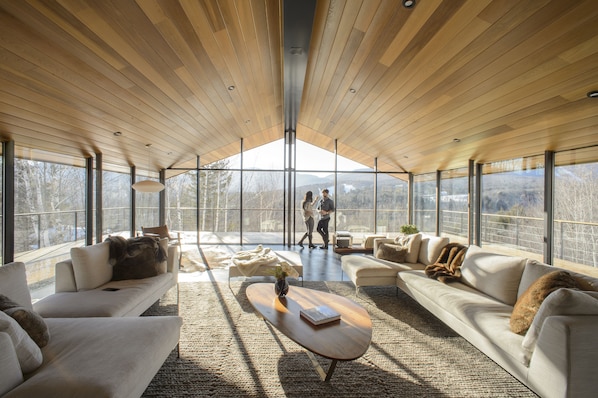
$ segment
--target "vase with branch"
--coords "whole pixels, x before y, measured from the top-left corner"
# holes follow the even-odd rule
[[[286,296],[290,287],[286,278],[290,276],[296,278],[300,275],[298,273],[288,262],[281,262],[275,267],[273,275],[277,278],[274,286],[276,295],[281,298]]]

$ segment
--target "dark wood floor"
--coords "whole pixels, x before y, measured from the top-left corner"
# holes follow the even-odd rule
[[[314,249],[309,249],[306,245],[302,250],[299,246],[273,245],[266,246],[276,251],[293,251],[299,253],[302,259],[304,276],[304,281],[339,281],[348,279],[343,273],[341,267],[341,255],[335,253],[332,246],[325,250],[318,247]],[[228,280],[228,271],[224,269],[215,269],[206,272],[202,272],[203,275],[195,275],[195,277],[190,275],[180,275],[180,281],[191,280],[217,280],[219,281]],[[200,251],[216,250],[228,252],[232,254],[240,250],[254,249],[255,245],[248,247],[217,245],[219,246],[205,245],[200,245]]]

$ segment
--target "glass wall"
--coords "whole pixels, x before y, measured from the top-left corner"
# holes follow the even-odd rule
[[[218,244],[220,243],[239,244],[241,227],[240,222],[241,172],[232,170],[229,166],[233,159],[227,159],[210,164],[200,171],[199,206],[199,219],[200,243]]]
[[[314,219],[313,240],[314,244],[322,244],[323,242],[320,235],[316,231],[318,221],[318,217],[316,209],[319,201],[322,197],[321,191],[325,188],[329,189],[331,198],[336,202],[336,198],[331,194],[334,193],[334,180],[332,175],[327,174],[323,177],[317,177],[311,172],[297,172],[296,176],[295,205],[295,236],[298,241],[306,231],[306,227],[302,217],[301,203],[305,196],[307,191],[311,191],[314,199],[318,197],[314,207],[315,215]],[[334,227],[332,220],[329,226],[329,231],[333,231]],[[333,221],[338,212],[337,212],[331,216]]]
[[[19,158],[15,159],[15,189],[14,246],[15,260],[27,263],[27,276],[29,284],[52,283],[54,275],[54,263],[68,258],[71,246],[84,246],[86,233],[85,204],[85,185],[86,176],[83,159],[79,165],[58,164],[35,159],[37,154],[28,153],[31,159]],[[39,158],[44,158],[44,154],[39,154]]]
[[[468,190],[469,180],[468,176],[469,172],[467,168],[451,170],[441,172],[440,187],[440,204],[439,209],[440,231],[440,235],[449,237],[452,242],[457,242],[467,244],[469,240],[468,233],[469,222],[468,205]]]
[[[144,192],[134,191],[136,204],[135,209],[135,231],[140,232],[143,227],[154,227],[160,225],[159,214],[159,204],[160,192]],[[146,180],[158,181],[157,176],[146,176],[137,176],[135,182]]]
[[[420,231],[435,235],[436,233],[436,174],[433,173],[414,176],[414,183],[413,192],[414,200],[413,204],[414,208],[414,223]]]
[[[126,237],[130,237],[131,225],[130,227],[131,213],[130,203],[131,181],[130,174],[126,173],[108,171],[104,170],[102,173],[102,187],[103,191],[102,202],[102,219],[103,233],[102,241],[109,235],[118,235]]]
[[[171,231],[185,231],[184,241],[196,242],[198,226],[197,223],[197,170],[191,170],[173,176],[166,179],[166,186],[165,221]]]
[[[391,237],[399,235],[401,226],[408,223],[408,175],[405,173],[386,173],[377,175],[377,228],[376,233],[386,234]]]
[[[596,198],[598,194],[598,161],[596,148],[586,149],[557,153],[555,157],[554,212],[554,239],[553,260],[555,265],[562,266],[577,264],[598,267],[598,202]]]
[[[351,173],[339,172],[337,175],[337,193],[330,189],[330,193],[335,202],[335,206],[336,230],[350,232],[355,240],[359,241],[364,235],[375,233],[375,203],[374,174],[370,173]],[[332,231],[334,227],[331,222],[330,231]]]
[[[499,162],[483,165],[482,186],[482,204],[481,227],[482,243],[498,251],[514,254],[525,252],[527,256],[533,255],[538,260],[543,260],[544,214],[544,156],[532,157]]]
[[[285,198],[284,171],[247,171],[243,172],[243,199],[242,203],[243,225],[243,241],[252,244],[268,243],[273,244],[283,244]]]

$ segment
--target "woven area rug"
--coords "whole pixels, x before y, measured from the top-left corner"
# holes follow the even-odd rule
[[[180,344],[180,359],[173,352],[144,393],[144,397],[360,397],[368,396],[385,397],[536,397],[532,392],[402,292],[397,293],[394,288],[364,288],[356,298],[353,285],[346,282],[308,282],[303,287],[335,293],[354,299],[368,310],[373,322],[372,344],[364,356],[355,361],[339,362],[332,379],[328,382],[321,381],[303,348],[284,336],[270,325],[256,316],[245,295],[246,282],[233,282],[231,290],[226,283],[210,282],[180,283],[180,314],[184,319]],[[157,304],[144,315],[167,315],[176,313],[176,288],[174,288]],[[326,369],[330,361],[319,357],[320,364]]]

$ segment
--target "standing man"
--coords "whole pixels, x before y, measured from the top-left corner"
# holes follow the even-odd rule
[[[334,204],[333,200],[329,196],[329,190],[325,188],[322,192],[322,199],[319,207],[320,219],[317,226],[317,231],[322,237],[324,244],[319,248],[324,249],[328,249],[329,235],[328,229],[328,225],[330,220],[330,215],[334,210]]]

